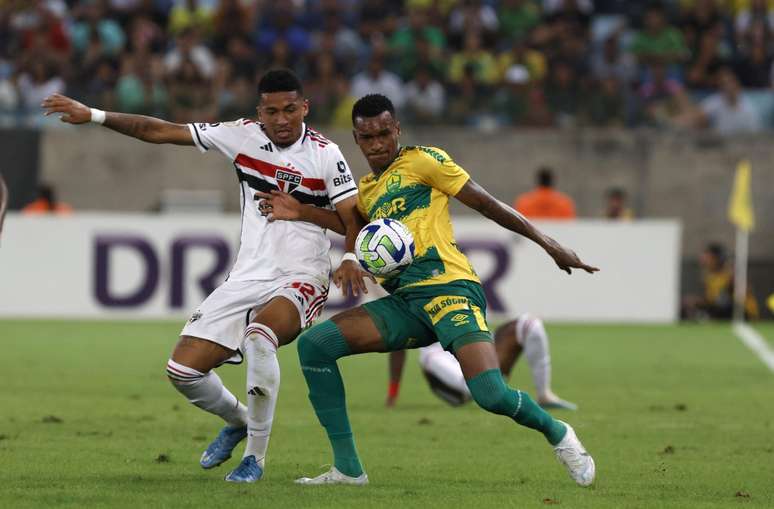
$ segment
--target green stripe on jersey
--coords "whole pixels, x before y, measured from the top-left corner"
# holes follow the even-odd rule
[[[401,220],[408,216],[416,210],[429,208],[430,204],[432,188],[423,184],[412,184],[386,193],[379,197],[379,198],[369,210],[369,220],[373,221],[377,219],[388,218],[397,220]]]
[[[381,284],[390,294],[399,288],[431,279],[446,272],[445,266],[439,255],[437,248],[433,246],[428,249],[422,256],[416,256],[411,264],[404,270],[392,278],[386,280]]]

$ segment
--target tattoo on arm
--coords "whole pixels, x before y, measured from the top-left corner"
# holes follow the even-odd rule
[[[183,145],[193,145],[187,126],[168,122],[154,117],[114,112],[107,112],[104,126],[123,134],[151,143],[171,143]]]

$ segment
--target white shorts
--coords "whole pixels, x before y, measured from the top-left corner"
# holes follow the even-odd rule
[[[311,324],[319,315],[327,299],[328,287],[321,279],[306,276],[260,281],[226,281],[213,291],[200,305],[183,328],[181,334],[211,341],[235,351],[235,356],[227,362],[234,363],[241,363],[242,356],[240,350],[243,339],[244,329],[250,321],[255,310],[268,302],[275,297],[282,296],[293,302],[298,311],[302,329]]]

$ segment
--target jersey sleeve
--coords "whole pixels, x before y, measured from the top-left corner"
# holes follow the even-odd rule
[[[332,144],[325,149],[327,153],[324,159],[324,176],[325,184],[329,199],[332,205],[357,194],[357,186],[347,163],[338,147]]]
[[[241,145],[244,140],[243,123],[243,119],[238,121],[218,123],[189,123],[188,127],[196,147],[203,153],[211,149],[215,149],[231,159],[233,159],[239,151]]]
[[[461,167],[453,161],[449,155],[440,149],[429,147],[421,147],[417,148],[422,152],[422,163],[418,165],[417,171],[419,172],[422,179],[426,184],[437,189],[450,196],[455,196],[470,179],[470,175]]]

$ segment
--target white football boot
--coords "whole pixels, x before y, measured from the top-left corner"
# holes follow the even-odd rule
[[[563,421],[560,421],[568,428],[564,438],[553,448],[558,459],[567,469],[570,475],[578,485],[586,487],[593,483],[595,476],[595,464],[593,459],[587,452],[577,437],[572,427]]]
[[[350,485],[363,486],[368,484],[368,477],[365,472],[357,477],[352,477],[342,473],[332,466],[330,470],[314,478],[303,477],[295,480],[295,484],[310,485],[343,484]]]

